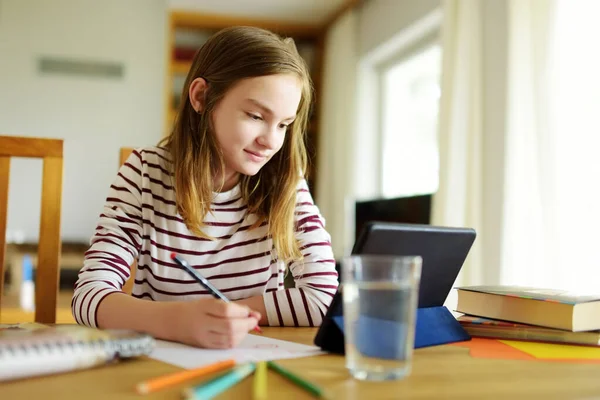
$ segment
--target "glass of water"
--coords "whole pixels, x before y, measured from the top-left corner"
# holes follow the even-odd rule
[[[419,286],[421,273],[422,261],[420,256],[355,255],[344,259],[342,263],[342,286],[346,366],[353,377],[362,380],[387,380],[400,379],[410,374],[413,349]]]

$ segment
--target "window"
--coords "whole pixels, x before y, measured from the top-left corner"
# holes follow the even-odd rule
[[[394,60],[383,65],[380,70],[381,106],[381,190],[383,197],[401,197],[422,194],[429,194],[437,191],[439,166],[437,136],[438,106],[440,95],[441,49],[439,43],[429,41],[398,60]]]

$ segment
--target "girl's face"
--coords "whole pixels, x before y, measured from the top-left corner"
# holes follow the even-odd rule
[[[301,82],[296,76],[289,74],[279,74],[250,78],[242,80],[229,89],[216,107],[213,114],[213,125],[216,137],[223,154],[225,166],[224,176],[219,178],[215,183],[219,185],[224,177],[225,184],[222,190],[230,190],[237,182],[240,174],[252,176],[256,174],[282,147],[288,127],[295,119],[301,97]]]

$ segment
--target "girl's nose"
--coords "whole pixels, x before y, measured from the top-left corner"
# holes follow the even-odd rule
[[[277,125],[271,126],[266,127],[263,133],[257,138],[257,142],[262,146],[269,149],[273,149],[276,148],[279,140],[279,135],[283,134],[279,130]]]

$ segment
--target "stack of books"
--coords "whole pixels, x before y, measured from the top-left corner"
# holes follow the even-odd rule
[[[600,346],[600,295],[580,295],[565,291],[515,286],[469,286],[457,288],[458,300],[456,311],[465,315],[458,317],[458,321],[471,336],[513,340],[521,340],[594,346]]]

